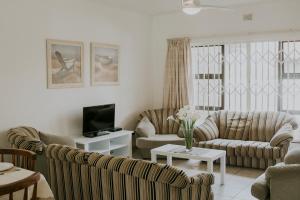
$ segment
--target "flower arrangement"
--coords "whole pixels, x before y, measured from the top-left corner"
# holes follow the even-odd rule
[[[168,120],[172,120],[179,124],[180,124],[180,128],[183,132],[183,133],[185,140],[186,149],[189,150],[193,149],[192,148],[193,142],[193,134],[194,128],[196,121],[200,118],[199,114],[195,109],[194,107],[190,106],[185,106],[179,110],[176,114],[168,117]]]

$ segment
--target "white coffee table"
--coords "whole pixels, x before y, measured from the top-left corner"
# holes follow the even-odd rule
[[[167,163],[168,165],[172,165],[172,157],[189,159],[193,159],[201,161],[206,161],[207,163],[207,172],[209,173],[213,173],[213,162],[218,159],[220,159],[220,166],[221,182],[222,186],[225,182],[226,166],[226,151],[221,150],[209,149],[193,147],[193,148],[190,152],[186,152],[184,147],[185,146],[168,144],[151,150],[151,161],[153,162],[157,162],[157,155],[162,155],[167,157]]]

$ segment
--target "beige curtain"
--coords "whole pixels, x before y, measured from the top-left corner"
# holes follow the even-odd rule
[[[191,79],[190,75],[191,69],[191,57],[190,38],[182,38],[178,39],[168,39],[168,46],[166,63],[165,78],[164,92],[163,107],[166,108],[174,108],[176,109],[192,103],[190,101],[192,92],[191,91],[192,83],[190,83]]]

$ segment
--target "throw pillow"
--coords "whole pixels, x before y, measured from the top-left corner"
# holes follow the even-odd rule
[[[139,123],[138,124],[135,131],[139,137],[147,137],[154,136],[156,132],[155,129],[154,125],[153,125],[147,117],[143,117]]]
[[[293,139],[292,133],[293,129],[292,129],[291,125],[284,125],[284,126],[280,128],[272,138],[270,142],[270,145],[273,147],[280,146],[282,143],[290,141]]]
[[[219,136],[219,130],[216,124],[211,117],[210,117],[205,120],[205,121],[198,125],[196,125],[196,127],[194,131],[194,135],[198,142],[199,141],[206,141],[218,138]]]

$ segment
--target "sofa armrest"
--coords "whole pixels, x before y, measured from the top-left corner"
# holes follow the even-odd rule
[[[33,138],[26,136],[17,136],[15,137],[9,137],[9,141],[10,143],[13,148],[23,149],[32,151],[38,154],[40,154],[42,153],[45,146],[45,145],[41,140]]]
[[[268,184],[270,180],[280,179],[284,179],[288,177],[294,177],[295,179],[299,179],[299,184],[300,182],[300,164],[290,164],[278,163],[277,165],[269,167],[266,171],[266,179],[268,180]]]
[[[40,154],[43,150],[45,146],[44,144],[40,139],[39,135],[39,131],[34,128],[25,126],[20,126],[18,127],[9,129],[7,133],[7,137],[9,142],[13,148],[23,149],[32,151],[38,154]]]
[[[289,144],[293,139],[293,131],[292,127],[288,125],[285,125],[279,129],[272,138],[270,142],[270,145],[273,147],[280,147]]]
[[[202,173],[197,175],[190,177],[189,176],[191,184],[201,185],[210,186],[214,184],[214,176],[215,175],[206,173]]]
[[[212,187],[212,186],[214,183],[214,174],[202,173],[191,177],[190,178],[190,183],[188,187],[190,188],[191,199],[200,199],[213,200],[214,198]]]
[[[267,184],[269,185],[271,198],[276,196],[276,199],[287,199],[294,200],[299,199],[300,194],[300,190],[294,189],[300,186],[300,164],[295,164],[285,165],[284,163],[280,163],[276,165],[271,167],[269,167],[266,171],[266,176]]]
[[[265,200],[269,199],[270,194],[269,187],[268,187],[265,175],[265,173],[264,173],[256,179],[254,183],[252,184],[251,188],[251,192],[252,196],[253,196],[260,200]]]

